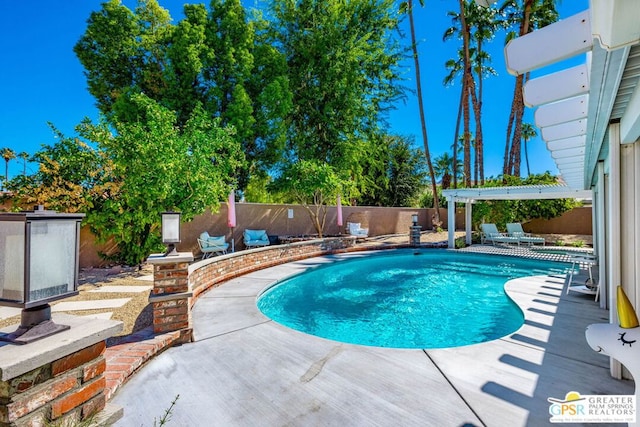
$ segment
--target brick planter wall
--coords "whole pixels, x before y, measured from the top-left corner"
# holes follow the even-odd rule
[[[89,319],[83,317],[58,314],[54,320],[58,323],[70,325],[70,329],[25,345],[6,344],[0,347],[0,426],[29,426],[58,425],[75,425],[82,421],[90,419],[104,419],[106,402],[105,355],[106,344],[105,339],[122,330],[122,323],[111,320]]]
[[[193,297],[190,301],[190,308],[202,293],[231,279],[255,271],[290,262],[333,253],[342,253],[354,250],[355,237],[341,237],[339,238],[326,238],[280,245],[269,246],[225,255],[200,261],[189,266],[189,282]]]
[[[5,403],[0,406],[0,425],[40,425],[43,419],[54,421],[65,419],[77,421],[86,419],[104,408],[106,403],[104,374],[106,363],[103,354],[106,346],[104,340],[80,351],[46,364],[16,377],[0,382],[0,395]]]
[[[255,271],[290,262],[329,254],[368,250],[372,249],[365,246],[354,247],[356,238],[352,236],[318,239],[265,247],[242,251],[203,260],[190,264],[194,256],[189,252],[180,253],[178,257],[166,257],[160,253],[150,256],[146,261],[154,265],[154,288],[149,299],[153,306],[153,321],[154,333],[159,334],[174,331],[180,331],[181,337],[177,342],[182,343],[192,340],[191,310],[198,297],[208,290],[231,279]],[[405,247],[409,244],[387,245],[386,249]]]
[[[193,261],[193,255],[189,253],[181,253],[177,256],[166,256],[159,254],[150,256],[147,261],[154,266],[154,286],[149,301],[152,305],[153,313],[153,328],[155,335],[173,331],[184,331],[183,339],[179,342],[187,342],[191,340],[191,320],[190,301],[192,294],[189,289],[189,263]]]

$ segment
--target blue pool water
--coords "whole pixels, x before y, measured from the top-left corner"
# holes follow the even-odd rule
[[[523,313],[504,293],[503,286],[509,279],[526,276],[565,272],[567,265],[562,263],[478,254],[455,253],[443,250],[428,250],[424,251],[402,250],[389,253],[368,255],[334,262],[314,268],[279,283],[265,291],[258,299],[258,308],[268,317],[281,324],[306,333],[346,343],[395,348],[440,348],[460,346],[497,339],[516,331],[523,323]]]

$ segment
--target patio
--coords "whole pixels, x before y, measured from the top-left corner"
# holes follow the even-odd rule
[[[262,270],[234,279],[202,295],[193,310],[195,343],[169,349],[149,362],[118,391],[110,403],[124,407],[124,416],[116,426],[146,425],[161,417],[178,394],[178,400],[171,413],[171,423],[177,425],[375,425],[502,426],[549,425],[548,397],[563,398],[569,390],[585,394],[633,394],[634,382],[614,380],[609,374],[609,358],[591,351],[583,334],[587,324],[608,322],[608,312],[599,308],[592,298],[577,294],[563,295],[564,277],[540,276],[508,282],[507,290],[525,313],[525,325],[515,333],[495,341],[458,348],[431,350],[400,350],[358,346],[329,341],[288,329],[264,317],[254,305],[260,291],[275,281],[309,267],[364,253],[308,259]]]

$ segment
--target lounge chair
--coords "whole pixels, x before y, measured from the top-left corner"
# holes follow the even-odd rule
[[[520,223],[507,223],[506,226],[508,235],[512,237],[516,237],[520,243],[526,243],[532,245],[536,244],[540,244],[545,245],[545,239],[542,237],[535,237],[528,233],[524,231]]]
[[[210,236],[206,230],[205,232],[201,233],[199,238],[197,239],[200,249],[203,254],[203,260],[215,254],[226,254],[229,244],[225,240],[225,236]]]
[[[245,229],[243,232],[243,239],[245,247],[250,248],[269,246],[270,242],[266,230],[257,230]]]
[[[356,237],[357,238],[367,238],[368,236],[368,228],[362,228],[360,223],[354,223],[348,222],[347,225],[347,230],[349,234]]]
[[[497,243],[514,243],[519,246],[520,242],[518,238],[499,232],[495,224],[489,223],[485,223],[481,225],[483,233],[482,240],[483,243],[488,240],[494,245]]]

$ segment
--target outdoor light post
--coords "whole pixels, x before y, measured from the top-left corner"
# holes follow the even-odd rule
[[[80,224],[85,214],[67,214],[44,210],[40,205],[36,210],[28,212],[8,213],[0,213],[0,305],[22,308],[21,322],[17,330],[7,335],[0,336],[0,340],[23,344],[69,329],[69,326],[55,324],[51,319],[51,311],[50,302],[79,294],[77,288]]]
[[[180,242],[180,229],[181,213],[177,212],[164,212],[161,214],[162,218],[162,240],[163,244],[167,245],[167,251],[165,252],[165,256],[179,256],[175,244]]]

